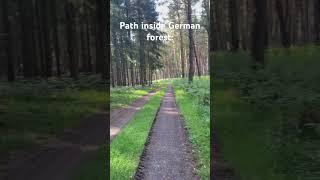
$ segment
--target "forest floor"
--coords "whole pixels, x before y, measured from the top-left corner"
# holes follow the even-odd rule
[[[4,178],[15,179],[70,179],[72,169],[77,167],[80,161],[93,158],[97,156],[97,152],[101,150],[101,146],[105,144],[107,121],[108,115],[105,108],[106,104],[109,100],[106,94],[106,84],[102,81],[100,77],[93,75],[82,75],[78,82],[66,77],[56,78],[51,78],[47,80],[35,79],[20,79],[13,83],[0,82],[0,150],[1,154],[0,159],[0,179]]]
[[[162,98],[162,102],[151,131],[148,138],[148,141],[141,158],[139,168],[134,179],[200,179],[195,174],[195,165],[190,146],[187,140],[187,135],[183,123],[180,118],[180,114],[177,107],[173,90],[172,85],[169,85],[164,97]]]
[[[48,144],[15,154],[15,155],[9,164],[9,178],[13,180],[19,180],[23,179],[28,180],[41,180],[45,179],[50,180],[68,180],[72,177],[73,173],[72,173],[82,161],[94,158],[97,154],[101,146],[105,141],[106,134],[104,133],[107,126],[107,122],[108,112],[100,112],[86,118],[76,126],[65,131],[61,134],[56,137],[58,138],[48,143]]]

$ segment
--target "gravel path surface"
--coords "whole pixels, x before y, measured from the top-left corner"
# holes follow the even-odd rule
[[[135,175],[135,179],[152,180],[193,180],[200,179],[194,174],[195,167],[190,146],[187,141],[186,131],[184,127],[178,110],[176,104],[172,86],[170,84],[162,101],[160,108],[153,126],[146,146],[142,155],[138,170]]]

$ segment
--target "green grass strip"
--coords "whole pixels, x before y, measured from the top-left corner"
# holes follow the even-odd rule
[[[177,104],[183,116],[186,126],[188,130],[189,139],[192,144],[193,151],[196,158],[197,168],[197,173],[201,179],[205,180],[209,179],[210,175],[210,125],[209,106],[205,106],[198,104],[198,101],[196,97],[186,93],[184,89],[179,86],[179,84],[174,84],[175,95]]]
[[[97,155],[94,160],[86,161],[82,162],[79,168],[77,169],[72,177],[72,180],[106,180],[107,178],[106,164],[108,160],[107,159],[105,155],[105,148],[102,146],[99,150],[98,154]]]
[[[137,167],[139,162],[140,156],[141,155],[150,129],[160,104],[161,98],[164,94],[163,89],[151,97],[150,101],[138,112],[137,112],[133,118],[126,126],[118,136],[112,141],[110,149],[110,179],[115,180],[121,180],[128,179],[132,178],[135,173]]]

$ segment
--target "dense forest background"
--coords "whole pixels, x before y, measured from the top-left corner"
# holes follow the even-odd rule
[[[111,82],[112,86],[121,86],[150,85],[153,80],[169,78],[188,77],[191,82],[195,74],[199,76],[208,74],[208,30],[205,28],[208,24],[208,1],[175,0],[171,1],[139,0],[123,0],[121,1],[115,0],[111,2],[111,33],[112,37],[111,42],[112,59],[111,66]],[[119,30],[119,22],[131,23],[135,22],[139,24],[142,22],[147,23],[159,22],[159,14],[156,10],[156,5],[168,7],[168,14],[163,18],[162,23],[169,21],[178,24],[183,24],[187,23],[192,24],[202,24],[203,28],[199,30],[188,30],[184,29],[172,30],[167,29],[159,30]],[[166,42],[160,41],[147,41],[146,36],[149,32],[152,35],[163,35],[168,34],[173,36],[175,40]],[[196,3],[200,3],[201,14],[195,14],[195,9],[193,8]]]
[[[7,78],[9,82],[21,78],[45,78],[67,76],[78,79],[80,73],[101,74],[104,79],[108,79],[108,71],[109,63],[107,43],[106,38],[107,24],[110,20],[107,16],[108,7],[103,5],[105,1],[83,0],[53,0],[49,1],[33,0],[20,1],[10,0],[3,0],[1,6],[0,22],[1,26],[0,31],[1,35],[0,48],[1,55],[0,74],[1,78]]]
[[[320,74],[318,69],[320,56],[319,52],[320,38],[320,0],[311,0],[210,0],[210,35],[211,103],[212,134],[212,151],[216,152],[216,143],[221,152],[210,161],[214,164],[222,155],[233,169],[233,176],[243,179],[301,179],[305,180],[318,179],[320,162],[319,154],[320,120],[320,90],[319,86]],[[216,163],[211,166],[219,167]],[[211,173],[215,174],[213,168]]]

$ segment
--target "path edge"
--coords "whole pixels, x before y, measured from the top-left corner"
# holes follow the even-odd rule
[[[151,136],[153,133],[154,125],[156,121],[156,119],[160,110],[160,108],[162,104],[163,99],[161,99],[161,101],[156,113],[154,117],[149,131],[148,134],[143,150],[139,158],[139,163],[136,169],[134,176],[131,178],[134,180],[138,180],[142,179],[144,175],[143,168],[144,168],[143,163],[145,159],[147,150],[147,147],[150,143]]]

